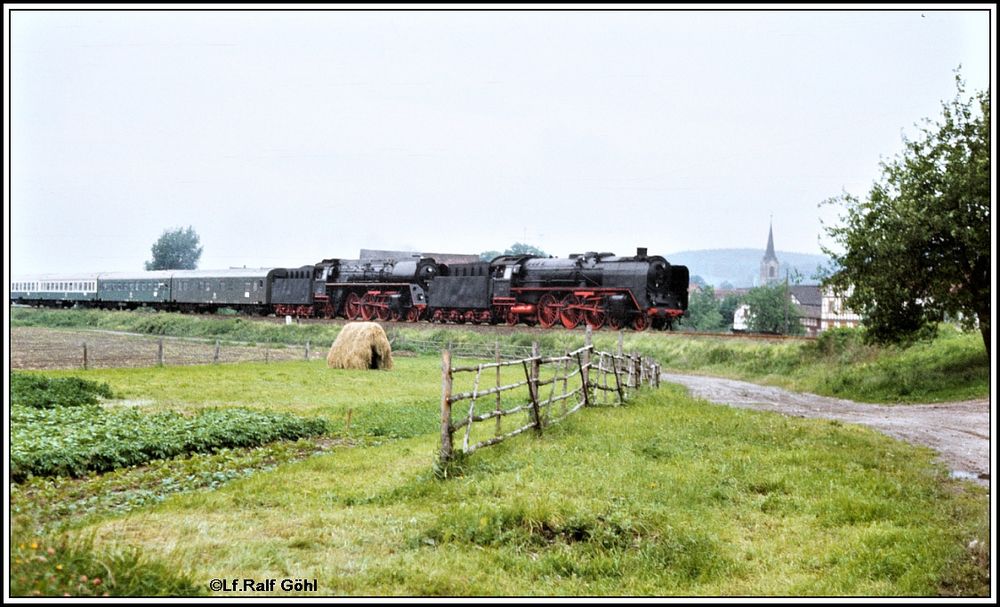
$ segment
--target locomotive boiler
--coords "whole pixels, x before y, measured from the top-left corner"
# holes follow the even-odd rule
[[[650,327],[667,329],[687,309],[689,272],[686,266],[671,265],[662,256],[649,256],[645,248],[639,248],[635,256],[623,257],[608,253],[589,252],[564,258],[546,258],[531,256],[501,256],[488,263],[451,265],[448,276],[437,277],[430,286],[430,319],[444,322],[505,322],[510,325],[522,323],[550,328],[558,323],[569,329],[584,323],[598,329],[606,324],[614,328],[631,327],[639,331]]]
[[[321,316],[331,317],[341,315],[352,320],[419,320],[427,307],[427,291],[430,281],[447,270],[447,266],[438,263],[432,258],[420,258],[399,260],[359,260],[325,259],[315,266],[314,298],[316,307]]]

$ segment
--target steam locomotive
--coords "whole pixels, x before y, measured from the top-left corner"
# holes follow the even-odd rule
[[[560,324],[567,328],[574,328],[584,322],[597,329],[607,324],[613,328],[629,326],[637,330],[649,328],[668,328],[687,309],[689,273],[687,267],[671,265],[662,256],[648,256],[646,249],[640,247],[634,257],[620,257],[610,253],[589,252],[564,258],[545,258],[529,256],[501,256],[488,263],[455,265],[431,284],[429,314],[432,321],[505,323],[512,326],[522,322],[547,328]]]
[[[11,283],[11,301],[18,304],[68,307],[72,306],[132,309],[142,306],[178,311],[213,311],[227,307],[251,313],[331,318],[340,316],[355,320],[394,320],[475,323],[577,327],[583,322],[597,329],[603,326],[666,329],[688,308],[688,267],[670,264],[661,256],[648,256],[646,248],[639,248],[635,256],[623,257],[608,253],[589,252],[562,258],[546,258],[528,255],[496,257],[493,261],[445,265],[425,256],[399,260],[361,260],[325,259],[316,264],[292,268],[248,269],[213,271],[179,270],[125,274],[50,275],[18,278]]]

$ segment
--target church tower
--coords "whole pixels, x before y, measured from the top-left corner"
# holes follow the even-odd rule
[[[775,254],[773,240],[773,228],[769,224],[769,232],[766,252],[761,262],[760,269],[760,285],[767,285],[775,283],[779,280],[779,262]]]

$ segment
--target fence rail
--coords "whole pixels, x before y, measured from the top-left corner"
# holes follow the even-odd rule
[[[585,343],[581,348],[558,356],[540,356],[537,342],[533,344],[530,355],[521,359],[501,361],[499,346],[494,353],[494,361],[470,365],[454,365],[454,351],[447,349],[442,351],[441,435],[438,461],[444,466],[454,459],[456,450],[466,455],[532,430],[541,435],[544,428],[559,422],[586,406],[609,405],[620,406],[643,385],[659,387],[660,366],[656,361],[636,354],[622,355],[620,340],[618,353],[594,351],[589,328],[585,334]],[[471,390],[454,392],[456,375],[473,375]],[[475,424],[496,419],[492,432],[476,429]],[[517,374],[519,365],[524,378],[502,377],[502,371]],[[514,427],[504,431],[503,421],[506,417],[514,420]],[[455,449],[455,433],[462,431],[461,446]],[[483,375],[494,369],[491,379],[485,379]],[[484,411],[482,403],[487,400],[489,408]]]
[[[12,369],[79,369],[213,364],[244,362],[271,362],[295,360],[310,360],[325,356],[325,348],[317,350],[311,342],[292,344],[263,342],[255,343],[206,339],[145,336],[110,332],[33,330],[15,329],[11,334],[10,357]]]

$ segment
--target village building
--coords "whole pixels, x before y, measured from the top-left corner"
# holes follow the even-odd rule
[[[838,294],[831,288],[818,285],[790,285],[789,290],[789,300],[807,336],[816,336],[822,332],[833,328],[848,327],[858,327],[861,323],[861,317],[846,307],[844,301],[851,293]],[[760,285],[773,285],[778,283],[780,274],[780,263],[774,250],[773,237],[773,226],[769,225],[767,248],[760,264]],[[744,304],[737,308],[734,314],[733,331],[747,331],[750,311],[748,305]],[[746,294],[747,289],[716,290],[716,297],[720,299],[730,294]]]

